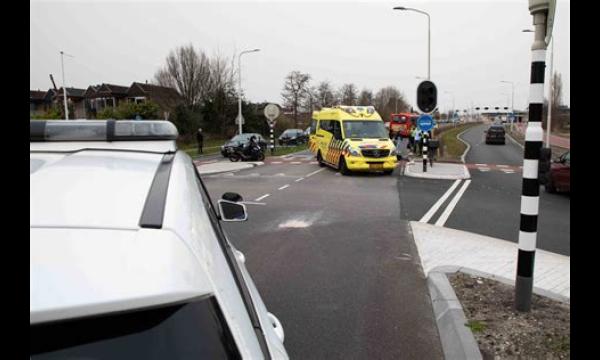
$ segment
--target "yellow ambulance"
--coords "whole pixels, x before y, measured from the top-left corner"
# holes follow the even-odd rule
[[[310,128],[309,144],[310,151],[315,155],[320,166],[327,165],[339,170],[344,176],[354,171],[376,171],[391,175],[397,163],[396,150],[393,142],[389,138],[389,134],[382,119],[372,106],[336,106],[331,108],[324,108],[319,111],[314,111]]]

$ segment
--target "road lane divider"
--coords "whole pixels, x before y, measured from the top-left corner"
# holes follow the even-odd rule
[[[462,180],[459,179],[454,182],[451,186],[429,210],[419,221],[419,222],[426,223],[430,220],[432,216],[436,213],[441,206],[452,193],[460,183]]]
[[[471,182],[471,180],[466,180],[461,188],[456,194],[436,222],[434,226],[444,226],[444,225],[454,209],[460,199],[461,198]]]
[[[253,200],[257,202],[262,200],[269,196],[270,196],[270,194],[266,194],[260,197],[255,199],[256,200]]]
[[[277,189],[279,190],[282,190],[290,186],[291,185],[287,184],[281,187]]]
[[[303,180],[305,178],[303,177],[296,179],[295,182],[298,182]]]
[[[306,175],[305,174],[305,178],[309,177],[318,173],[326,169],[324,168],[317,170]]]

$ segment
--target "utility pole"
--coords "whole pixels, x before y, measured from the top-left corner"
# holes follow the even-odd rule
[[[517,270],[515,288],[515,307],[518,312],[530,312],[533,286],[534,264],[537,236],[537,228],[539,208],[539,187],[538,170],[543,138],[543,130],[541,124],[544,99],[544,83],[546,50],[552,29],[555,5],[555,0],[529,0],[529,9],[533,19],[535,35],[532,47],[529,105],[529,120],[525,134],[523,172],[518,251]]]

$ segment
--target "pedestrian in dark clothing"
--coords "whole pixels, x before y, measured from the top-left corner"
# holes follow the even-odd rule
[[[199,128],[196,134],[197,141],[198,145],[198,154],[203,154],[203,143],[204,137],[201,128]]]

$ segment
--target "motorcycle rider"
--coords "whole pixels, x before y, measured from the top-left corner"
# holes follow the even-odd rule
[[[251,136],[247,145],[244,149],[244,155],[247,156],[251,156],[254,150],[258,145],[257,141],[255,136]]]

